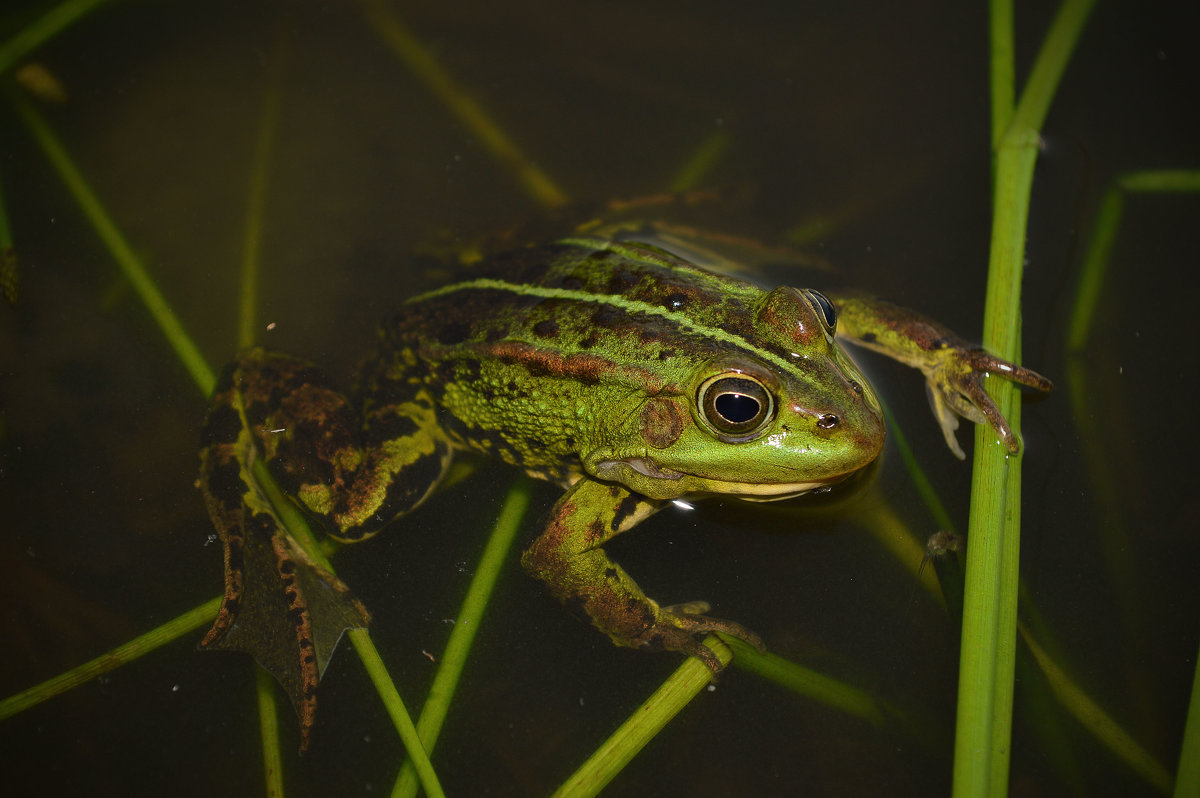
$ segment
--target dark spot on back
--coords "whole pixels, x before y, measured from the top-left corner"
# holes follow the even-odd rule
[[[591,322],[593,326],[603,328],[610,328],[617,325],[625,314],[619,309],[606,305],[600,305],[592,315]]]
[[[412,419],[397,412],[371,418],[370,427],[366,430],[367,440],[371,442],[391,441],[411,436],[417,431],[419,425]]]
[[[238,412],[226,404],[212,409],[208,415],[201,436],[201,445],[205,447],[218,443],[236,443],[242,428],[241,420]]]
[[[204,480],[206,488],[224,509],[232,511],[240,508],[243,500],[243,494],[247,488],[241,477],[241,469],[237,461],[232,459],[213,468]]]
[[[226,365],[222,370],[217,381],[214,391],[214,395],[216,395],[227,392],[233,388],[235,375],[239,367],[237,360]]]
[[[615,295],[624,295],[634,286],[638,283],[638,277],[625,270],[620,270],[611,275],[605,287],[606,292]]]
[[[466,321],[454,321],[443,324],[438,331],[437,338],[440,343],[449,345],[463,342],[470,336],[472,331],[470,323]]]

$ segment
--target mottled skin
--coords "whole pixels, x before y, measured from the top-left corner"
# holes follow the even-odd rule
[[[241,354],[222,378],[205,427],[201,484],[226,552],[226,601],[202,646],[248,650],[286,686],[298,710],[307,741],[319,675],[344,627],[365,626],[369,616],[336,578],[312,564],[282,528],[251,474],[251,463],[262,460],[285,491],[338,540],[359,541],[419,504],[436,486],[456,449],[480,451],[567,487],[522,560],[524,567],[619,645],[680,651],[721,667],[697,637],[717,630],[759,644],[757,636],[735,623],[708,618],[703,601],[661,607],[602,548],[608,540],[643,521],[670,499],[720,494],[759,500],[785,499],[837,481],[875,460],[886,437],[878,400],[833,335],[844,334],[922,369],[933,389],[944,430],[953,412],[990,423],[1011,449],[1018,443],[982,388],[981,368],[1045,390],[1046,379],[968,347],[935,323],[875,300],[846,296],[839,317],[825,296],[784,286],[771,291],[703,270],[646,244],[580,238],[503,254],[478,264],[469,279],[412,298],[381,326],[375,353],[365,362],[353,400],[341,396],[316,369],[294,358],[253,348]]]

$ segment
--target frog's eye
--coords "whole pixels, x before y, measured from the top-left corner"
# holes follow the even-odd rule
[[[697,402],[704,419],[717,432],[738,439],[727,442],[738,442],[748,439],[763,428],[773,415],[773,399],[770,393],[760,382],[743,374],[730,374],[726,373],[707,380],[699,388]]]
[[[811,289],[805,289],[803,292],[820,312],[827,327],[830,333],[834,333],[836,329],[837,315],[836,310],[832,302],[826,297],[818,291]]]

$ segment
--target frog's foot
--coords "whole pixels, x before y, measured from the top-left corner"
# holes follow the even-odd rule
[[[220,520],[241,516],[245,522],[222,526],[226,558],[226,589],[223,604],[213,625],[199,645],[204,650],[234,650],[248,653],[281,684],[290,698],[300,722],[301,750],[306,750],[315,720],[317,687],[324,670],[345,629],[363,627],[369,623],[369,614],[338,578],[313,563],[266,512],[257,514],[229,513]]]
[[[765,646],[758,635],[735,622],[704,616],[711,606],[701,600],[656,608],[656,621],[634,640],[635,645],[675,651],[699,658],[715,675],[724,667],[713,651],[699,641],[698,636],[713,632],[720,632],[742,640],[761,650],[765,650]]]
[[[939,423],[948,446],[958,459],[965,459],[965,454],[955,438],[960,416],[976,423],[989,425],[1003,444],[1014,454],[1020,450],[1020,440],[984,387],[984,377],[989,373],[1044,393],[1052,389],[1053,383],[1041,374],[997,357],[981,349],[951,343],[937,353],[931,366],[922,368],[927,380],[927,390],[932,410]]]

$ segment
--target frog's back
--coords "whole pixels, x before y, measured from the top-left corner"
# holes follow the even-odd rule
[[[473,349],[503,341],[518,341],[566,355],[586,353],[627,363],[713,357],[730,340],[754,338],[754,306],[764,293],[754,285],[701,269],[662,250],[639,243],[580,238],[505,253],[484,261],[468,278],[410,299],[389,322],[386,334],[397,347],[418,346],[421,359],[438,359],[452,348]],[[723,330],[727,335],[714,337],[712,330]]]
[[[381,330],[380,349],[361,380],[370,407],[406,402],[417,383],[439,411],[439,423],[457,444],[486,452],[538,474],[562,480],[577,466],[580,449],[608,434],[603,428],[613,416],[627,416],[646,397],[681,391],[700,365],[721,356],[736,355],[753,336],[755,306],[764,293],[750,284],[707,272],[660,250],[640,244],[589,239],[569,239],[549,245],[513,251],[482,262],[467,278],[415,297],[404,304]]]

